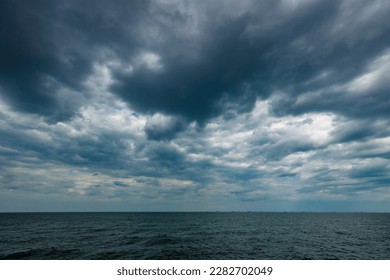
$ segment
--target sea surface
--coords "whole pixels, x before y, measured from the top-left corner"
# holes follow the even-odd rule
[[[232,259],[314,259],[318,260],[329,259],[390,259],[390,213],[286,213],[228,212],[174,213],[170,212],[156,213],[0,213],[0,259],[107,259]]]

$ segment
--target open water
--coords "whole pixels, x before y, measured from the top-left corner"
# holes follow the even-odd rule
[[[159,259],[318,259],[390,259],[390,213],[384,213],[221,213],[203,212],[199,213],[165,213],[0,213],[0,259]]]

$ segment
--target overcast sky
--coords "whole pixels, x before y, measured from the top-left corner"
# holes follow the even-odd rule
[[[0,1],[0,211],[339,211],[390,211],[390,1],[289,0],[243,1],[95,1]]]

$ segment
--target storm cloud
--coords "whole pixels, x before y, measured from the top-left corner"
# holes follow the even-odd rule
[[[390,125],[389,121],[390,103],[390,25],[387,18],[390,8],[388,1],[175,1],[68,1],[63,3],[42,0],[38,1],[1,1],[0,6],[0,191],[6,201],[28,201],[26,210],[34,210],[38,201],[58,201],[65,210],[74,205],[117,210],[311,210],[315,201],[325,201],[341,210],[390,211],[385,201],[390,198]],[[17,210],[11,203],[2,210]]]

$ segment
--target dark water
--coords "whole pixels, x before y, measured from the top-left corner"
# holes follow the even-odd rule
[[[390,214],[358,213],[42,213],[0,214],[0,259],[390,259]]]

